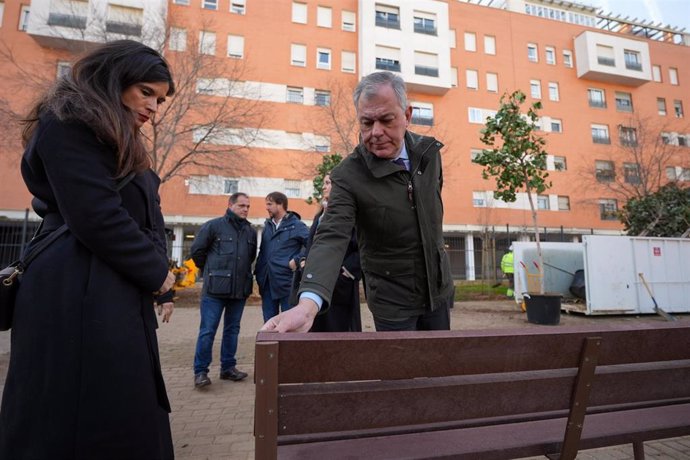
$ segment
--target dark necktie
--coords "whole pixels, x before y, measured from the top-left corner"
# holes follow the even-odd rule
[[[406,164],[405,163],[403,159],[399,157],[395,160],[394,160],[391,162],[400,166],[404,169],[407,170]]]

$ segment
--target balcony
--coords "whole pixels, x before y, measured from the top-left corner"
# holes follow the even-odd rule
[[[646,83],[652,81],[649,45],[646,41],[619,35],[609,34],[588,30],[579,34],[574,40],[577,74],[578,78],[618,85],[637,87]]]
[[[589,105],[590,107],[601,108],[606,108],[607,106],[606,102],[601,100],[595,100],[589,99]]]
[[[31,12],[26,30],[27,34],[42,46],[57,49],[80,49],[88,44],[104,42],[115,38],[111,34],[142,40],[148,45],[156,47],[160,38],[165,36],[164,24],[167,17],[168,0],[129,0],[117,2],[94,1],[90,2],[82,1],[61,2],[44,0],[31,2]],[[102,5],[103,9],[91,7],[95,3]]]
[[[610,138],[609,136],[597,135],[593,135],[592,138],[593,143],[600,144],[610,144]]]

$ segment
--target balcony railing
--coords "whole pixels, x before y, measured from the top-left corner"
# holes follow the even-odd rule
[[[414,32],[436,36],[437,34],[437,30],[435,26],[428,25],[415,23],[414,26]]]
[[[439,73],[438,68],[425,66],[421,66],[415,65],[415,74],[420,75],[435,77],[438,77]]]
[[[611,170],[597,170],[596,173],[596,178],[598,182],[612,182],[615,178],[615,172]]]
[[[382,60],[377,59],[376,62],[376,69],[381,70],[386,70],[391,71],[400,72],[400,63],[396,61],[394,62],[380,61]]]
[[[618,220],[618,211],[612,210],[607,210],[601,209],[600,212],[600,216],[601,220]]]
[[[614,58],[610,58],[598,56],[600,57],[597,58],[598,64],[603,65],[615,67],[615,60]]]
[[[593,142],[599,144],[610,144],[610,136],[594,135],[592,137]]]
[[[111,33],[115,33],[130,36],[141,36],[142,26],[137,24],[108,21],[106,24],[106,31]]]
[[[384,17],[380,17],[376,17],[375,25],[381,27],[393,29],[400,29],[400,23],[399,19],[393,19]]]
[[[425,117],[412,115],[411,122],[416,125],[433,126],[433,117]]]
[[[642,67],[641,63],[636,62],[632,62],[626,61],[626,68],[630,70],[642,71]]]
[[[86,27],[87,18],[84,16],[80,16],[64,14],[56,13],[50,13],[48,17],[48,22],[46,23],[50,26],[57,26],[80,29],[85,29]]]
[[[602,108],[606,108],[607,106],[606,102],[601,100],[595,100],[589,99],[589,106],[592,107]]]

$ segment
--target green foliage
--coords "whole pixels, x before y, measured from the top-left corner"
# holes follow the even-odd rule
[[[316,169],[316,175],[313,180],[313,184],[314,190],[311,197],[306,200],[308,204],[312,204],[315,201],[320,202],[322,198],[324,177],[332,171],[334,167],[338,165],[342,160],[343,157],[337,153],[327,155],[323,155],[322,162]]]
[[[671,183],[660,188],[657,192],[641,197],[630,198],[620,213],[620,218],[628,234],[634,236],[642,234],[655,237],[679,237],[690,228],[690,187],[681,188],[676,183]]]
[[[552,185],[547,179],[546,163],[547,153],[544,149],[545,140],[536,133],[538,116],[537,110],[541,109],[541,102],[535,102],[528,109],[526,115],[521,113],[521,106],[526,98],[525,94],[518,90],[509,95],[505,94],[500,99],[501,106],[496,115],[487,119],[485,127],[482,131],[481,142],[492,148],[483,150],[474,162],[485,167],[482,173],[484,179],[491,177],[496,179],[495,197],[507,202],[515,202],[517,191],[524,190],[528,193],[542,193]]]

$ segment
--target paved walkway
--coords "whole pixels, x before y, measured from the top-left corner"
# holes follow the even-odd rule
[[[173,410],[171,418],[175,451],[177,459],[252,459],[254,455],[253,439],[254,373],[254,337],[262,322],[260,306],[246,306],[243,318],[237,359],[239,368],[249,373],[249,377],[243,382],[222,381],[218,379],[219,336],[214,347],[214,360],[210,374],[213,384],[202,390],[194,390],[193,385],[192,364],[199,318],[197,308],[177,308],[171,323],[160,326],[159,333],[162,366]],[[529,323],[512,302],[478,302],[458,303],[453,310],[453,329],[524,327],[560,327],[556,326],[536,326]],[[647,458],[690,460],[690,436],[646,443]],[[633,459],[632,446],[623,446],[581,452],[577,459],[584,460]],[[663,321],[656,317],[616,317],[590,318],[578,315],[562,314],[561,325],[570,325],[597,322],[618,322]],[[4,383],[9,355],[9,333],[3,331],[0,335],[0,384]],[[372,320],[365,306],[362,313],[365,332],[372,330]],[[690,321],[690,315],[682,315],[680,321]]]

